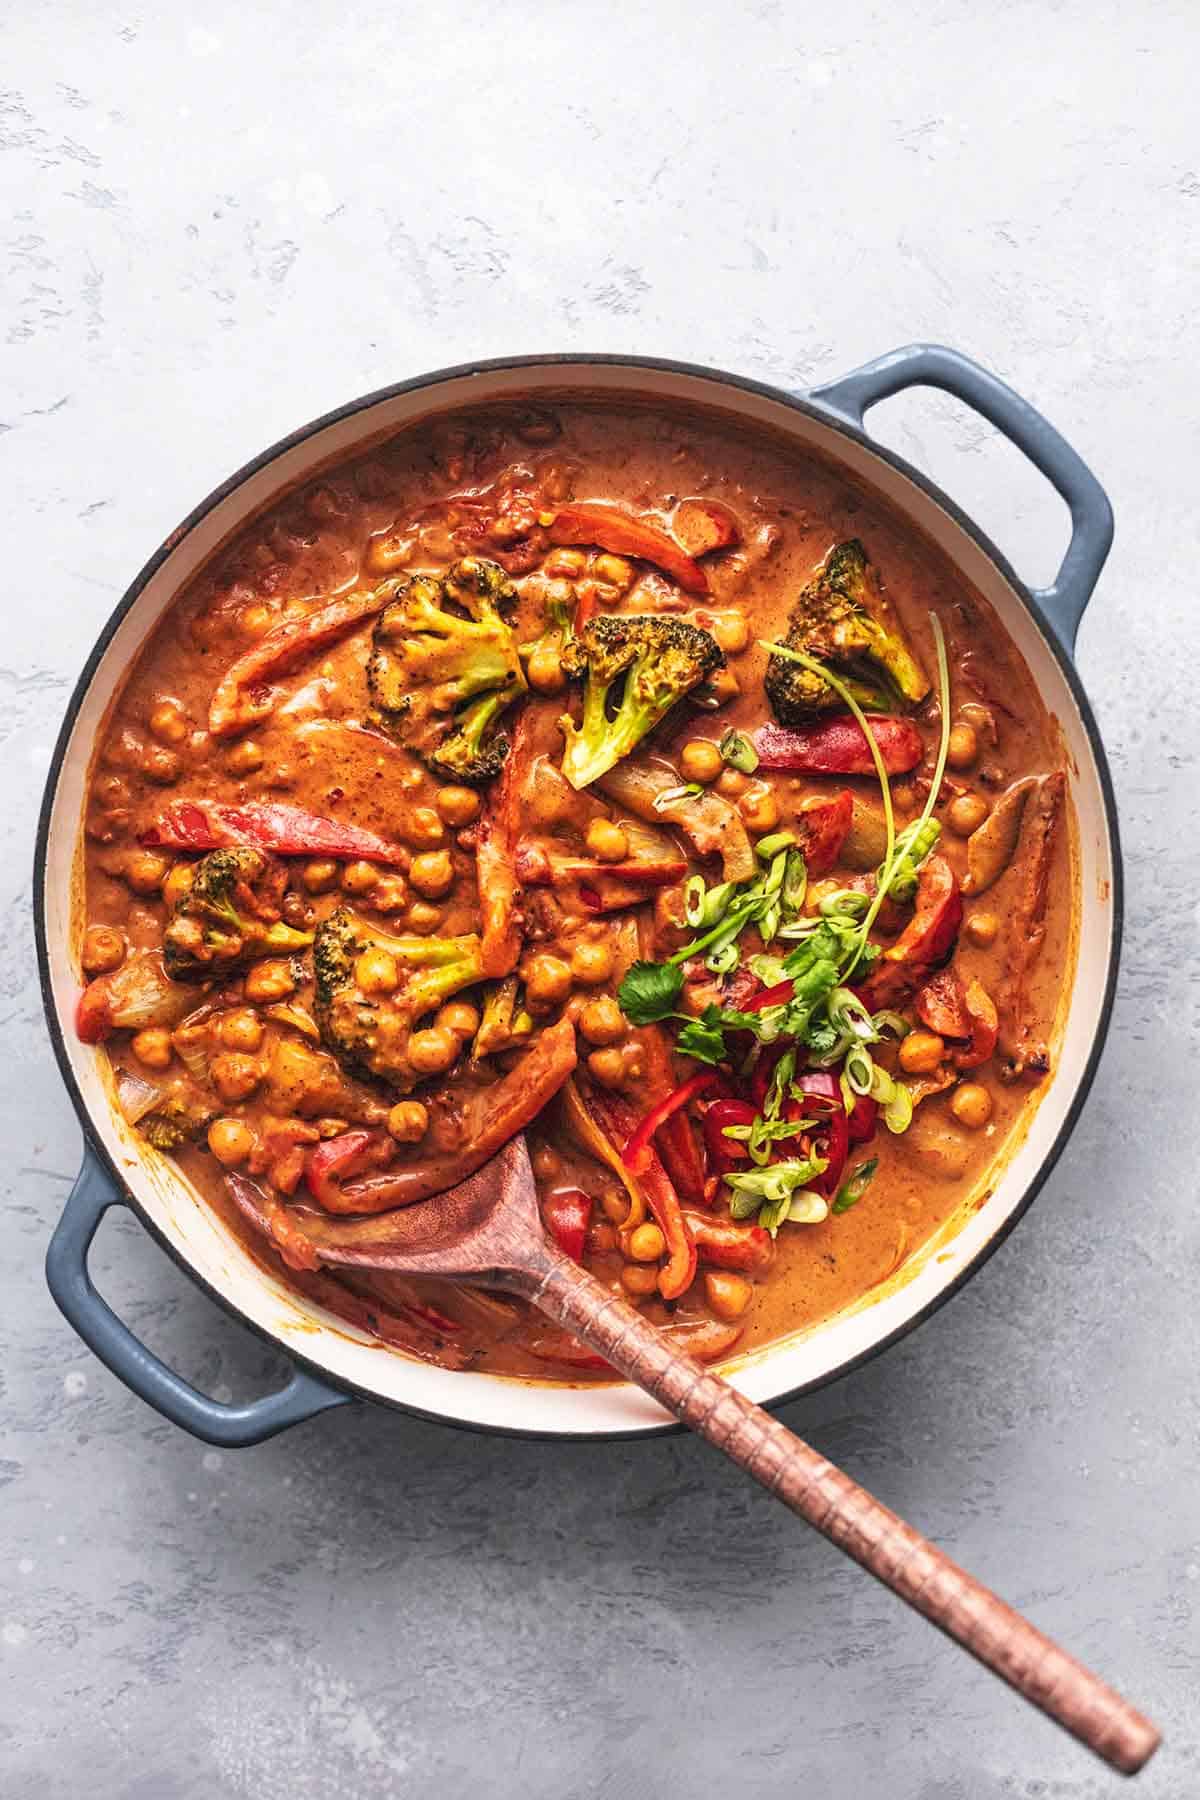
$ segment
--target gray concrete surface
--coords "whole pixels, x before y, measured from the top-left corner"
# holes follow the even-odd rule
[[[1114,1032],[1081,1128],[1025,1224],[958,1300],[884,1359],[785,1416],[1157,1714],[1169,1742],[1139,1787],[1148,1800],[1196,1794],[1199,1576],[1195,1068],[1198,949],[1195,710],[1200,199],[1196,6],[922,0],[895,7],[545,4],[142,6],[41,0],[0,17],[0,409],[5,617],[0,667],[0,895],[13,952],[3,959],[0,1541],[0,1788],[8,1800],[278,1800],[317,1796],[827,1796],[925,1800],[1103,1796],[1118,1784],[694,1442],[586,1449],[492,1441],[351,1408],[251,1453],[216,1455],[159,1422],[85,1353],[50,1306],[39,1271],[47,1234],[79,1161],[79,1132],[46,1046],[34,972],[27,886],[37,795],[64,704],[94,635],[146,553],[203,492],[265,443],[343,398],[429,366],[517,349],[627,349],[706,360],[787,384],[807,384],[918,336],[971,351],[1041,405],[1092,461],[1115,499],[1120,539],[1081,639],[1080,661],[1110,744],[1129,858],[1129,931]],[[1034,578],[1049,574],[1066,535],[1061,508],[994,435],[946,401],[926,396],[879,411],[877,429],[943,480]],[[97,1268],[126,1317],[185,1372],[219,1393],[257,1393],[278,1370],[125,1222],[103,1232]]]

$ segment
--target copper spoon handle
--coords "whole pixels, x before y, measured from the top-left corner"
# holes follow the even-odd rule
[[[626,1302],[549,1246],[540,1267],[506,1279],[567,1331],[580,1338],[687,1425],[707,1439],[854,1560],[1112,1766],[1124,1774],[1135,1774],[1155,1751],[1161,1735],[1152,1723],[1118,1694],[771,1415],[680,1350]]]

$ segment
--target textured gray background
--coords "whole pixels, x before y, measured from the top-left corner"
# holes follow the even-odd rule
[[[0,968],[4,1432],[0,1450],[0,1789],[14,1800],[294,1800],[294,1796],[493,1795],[887,1795],[889,1800],[1101,1796],[1118,1784],[697,1444],[576,1448],[491,1441],[351,1408],[251,1453],[217,1455],[160,1423],[81,1349],[43,1292],[40,1257],[79,1158],[79,1132],[46,1046],[34,977],[27,871],[38,792],[65,701],[92,639],[143,557],[199,496],[268,441],[351,395],[431,366],[504,351],[575,347],[678,355],[801,386],[917,336],[949,341],[999,370],[1064,428],[1110,487],[1120,532],[1079,651],[1113,758],[1129,860],[1130,924],[1114,1032],[1082,1124],[1038,1206],[967,1292],[899,1349],[785,1416],[1156,1713],[1170,1741],[1140,1786],[1148,1800],[1197,1792],[1197,1520],[1195,1030],[1197,938],[1194,745],[1198,422],[1195,316],[1200,230],[1196,7],[912,0],[908,6],[461,4],[454,6],[40,4],[1,9],[0,464],[5,528],[0,893],[16,951]],[[1062,508],[1017,457],[949,401],[925,396],[880,409],[875,428],[954,491],[1032,578],[1048,576],[1066,536]],[[213,1392],[250,1395],[275,1378],[275,1361],[203,1301],[129,1223],[104,1231],[97,1268],[132,1324]]]

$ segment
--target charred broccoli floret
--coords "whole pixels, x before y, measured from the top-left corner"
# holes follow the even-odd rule
[[[468,556],[455,564],[442,579],[417,575],[404,585],[376,621],[367,676],[371,695],[383,723],[405,741],[434,772],[461,782],[483,783],[497,775],[507,752],[507,740],[497,727],[498,716],[527,689],[514,635],[503,614],[516,603],[517,591],[505,573],[495,562]]]
[[[818,575],[802,592],[792,612],[784,645],[831,666],[863,706],[887,711],[897,698],[911,705],[922,701],[931,684],[917,661],[859,540],[853,538],[834,547]],[[774,654],[769,661],[763,684],[777,717],[784,725],[799,726],[828,711],[842,707],[842,700],[822,677],[800,664]]]
[[[585,679],[582,718],[578,728],[567,714],[560,722],[565,738],[562,772],[574,788],[583,789],[628,755],[679,699],[725,665],[724,655],[710,633],[681,620],[657,616],[607,615],[595,619],[565,646],[561,663],[568,675]]]
[[[155,1148],[166,1153],[174,1152],[187,1142],[201,1141],[216,1114],[212,1106],[173,1095],[163,1097],[138,1123],[139,1132]]]
[[[197,864],[190,888],[181,896],[163,935],[164,968],[173,981],[193,981],[211,978],[252,957],[303,950],[312,942],[312,934],[295,930],[281,921],[279,904],[288,878],[283,864],[255,848],[222,848],[208,854]]]
[[[476,933],[454,938],[411,936],[397,937],[377,931],[343,906],[319,926],[314,941],[315,1009],[322,1040],[349,1072],[376,1077],[403,1091],[409,1091],[432,1071],[415,1068],[408,1055],[409,1040],[420,1019],[454,993],[483,979],[481,941]]]

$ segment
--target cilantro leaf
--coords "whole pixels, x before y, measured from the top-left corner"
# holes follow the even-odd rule
[[[682,989],[684,980],[682,967],[675,964],[659,964],[647,961],[637,961],[632,964],[620,985],[617,997],[622,1010],[633,1025],[645,1025],[671,1016]]]

